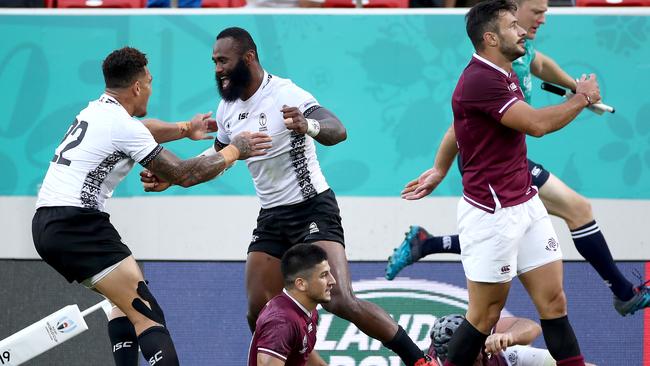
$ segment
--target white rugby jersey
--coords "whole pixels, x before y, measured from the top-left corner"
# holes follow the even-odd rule
[[[90,102],[88,106],[79,113],[60,144],[56,149],[38,196],[36,207],[53,206],[73,206],[105,211],[105,200],[112,196],[114,189],[132,168],[136,161],[145,166],[163,150],[142,122],[130,116],[117,100],[104,93],[98,100]]]
[[[314,140],[308,135],[298,134],[286,129],[281,109],[285,105],[298,108],[303,114],[306,110],[320,106],[312,95],[289,80],[273,76],[265,72],[262,84],[252,97],[245,101],[239,99],[233,102],[220,101],[216,116],[218,128],[217,140],[228,145],[233,137],[244,131],[267,133],[272,139],[272,148],[268,150],[266,155],[249,158],[246,162],[253,179],[257,194],[263,208],[299,203],[328,189],[329,187],[321,171],[316,154]]]

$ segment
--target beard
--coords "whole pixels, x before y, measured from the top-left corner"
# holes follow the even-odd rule
[[[232,102],[240,98],[246,88],[250,83],[252,78],[252,74],[242,59],[240,59],[232,71],[222,76],[226,76],[229,80],[227,87],[224,88],[223,83],[219,76],[215,73],[216,82],[218,91],[222,99],[228,102]]]
[[[511,62],[519,58],[524,55],[525,55],[526,51],[524,47],[523,52],[519,47],[521,46],[517,43],[516,43],[512,45],[506,45],[506,44],[502,42],[499,49],[502,55],[503,55]]]

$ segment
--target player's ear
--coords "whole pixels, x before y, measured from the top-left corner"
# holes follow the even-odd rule
[[[255,61],[255,53],[253,50],[249,50],[245,52],[244,56],[244,60],[246,65],[249,66]]]
[[[140,81],[136,79],[136,80],[132,85],[131,89],[134,95],[135,96],[139,96],[141,89]]]
[[[300,291],[306,291],[308,286],[307,283],[307,282],[304,278],[300,277],[297,277],[294,281],[294,287]]]
[[[489,47],[493,47],[497,46],[498,42],[498,38],[496,33],[492,32],[485,32],[483,35],[483,39],[485,46]]]

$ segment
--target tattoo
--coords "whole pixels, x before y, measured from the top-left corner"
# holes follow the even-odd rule
[[[165,181],[184,187],[188,187],[213,179],[227,167],[222,155],[218,154],[210,156],[201,156],[186,160],[182,160],[167,150],[163,150],[149,163],[145,167]]]
[[[331,112],[325,108],[319,106],[315,106],[308,109],[304,114],[306,118],[308,117],[317,120],[320,124],[321,129],[317,136],[314,139],[320,143],[327,146],[331,146],[343,141],[347,138],[347,133],[345,128],[339,119]]]
[[[251,154],[252,150],[248,139],[241,135],[236,135],[231,142],[231,144],[238,148],[240,152],[240,156],[248,156]]]

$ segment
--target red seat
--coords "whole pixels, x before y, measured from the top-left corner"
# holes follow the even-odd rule
[[[576,0],[576,6],[580,6],[585,7],[589,6],[594,7],[610,7],[614,6],[621,7],[631,7],[646,6],[650,6],[650,0]]]
[[[246,6],[246,0],[202,0],[201,6],[204,8],[224,8],[241,7]]]
[[[363,8],[409,8],[409,0],[362,0]],[[356,4],[356,0],[325,0],[323,7],[340,8],[354,8]]]
[[[56,0],[56,7],[59,8],[142,8],[146,7],[146,0]]]

